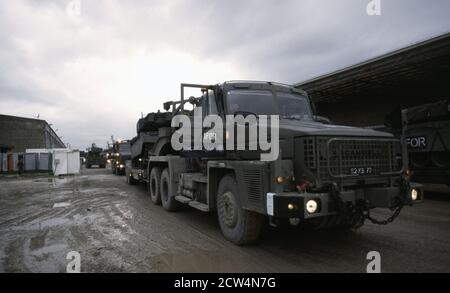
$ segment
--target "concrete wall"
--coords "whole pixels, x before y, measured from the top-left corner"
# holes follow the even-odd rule
[[[46,121],[42,120],[17,117],[4,115],[0,115],[0,144],[14,146],[12,152],[25,152],[26,149],[33,148],[64,148],[64,145],[56,134]]]

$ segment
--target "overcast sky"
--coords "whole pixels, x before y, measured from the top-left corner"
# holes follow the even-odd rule
[[[34,117],[38,115],[54,125],[60,135],[74,147],[84,149],[93,141],[103,147],[112,134],[117,138],[131,138],[135,136],[136,122],[142,112],[147,113],[161,108],[163,101],[179,99],[179,86],[180,82],[199,83],[217,83],[233,79],[271,80],[286,83],[296,83],[450,31],[450,0],[381,0],[381,16],[369,16],[365,9],[370,0],[282,0],[266,1],[160,0],[153,1],[81,0],[81,10],[79,16],[76,5],[67,11],[70,0],[0,1],[0,114]]]

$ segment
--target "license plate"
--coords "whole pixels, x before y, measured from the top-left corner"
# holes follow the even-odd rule
[[[356,176],[372,175],[373,173],[373,168],[371,167],[352,167],[354,168],[350,168],[350,174]]]

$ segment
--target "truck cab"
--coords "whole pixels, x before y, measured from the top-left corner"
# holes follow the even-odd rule
[[[124,175],[125,173],[125,167],[126,161],[130,159],[131,154],[131,150],[130,141],[126,140],[117,140],[113,145],[113,152],[111,155],[110,161],[111,167],[113,174],[118,175]]]

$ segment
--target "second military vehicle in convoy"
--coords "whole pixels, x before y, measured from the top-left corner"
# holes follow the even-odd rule
[[[131,152],[130,149],[130,141],[124,140],[118,140],[114,142],[113,147],[113,152],[110,157],[110,163],[113,174],[118,175],[124,175],[125,173],[125,162],[130,159]]]
[[[94,144],[92,144],[92,145],[87,151],[85,159],[86,159],[85,164],[86,168],[91,168],[94,166],[96,166],[100,168],[106,168],[106,158],[103,154],[103,149],[98,147]]]
[[[267,220],[273,227],[287,221],[293,224],[308,224],[318,228],[339,226],[354,229],[363,225],[366,220],[379,224],[391,223],[404,206],[423,201],[422,186],[410,182],[406,152],[406,148],[391,134],[374,130],[334,125],[328,119],[317,116],[315,108],[305,92],[291,86],[268,82],[233,81],[215,85],[181,84],[181,100],[164,103],[165,112],[151,113],[138,121],[137,137],[131,141],[131,157],[126,166],[126,176],[128,183],[145,182],[148,186],[149,194],[154,204],[160,204],[168,211],[175,211],[184,204],[205,212],[216,212],[224,237],[237,245],[252,243],[258,239],[263,223]],[[262,156],[268,152],[267,148],[252,148],[253,140],[262,135],[260,129],[271,124],[270,131],[263,139],[280,145],[274,159],[262,160]],[[373,217],[370,211],[375,208],[384,208],[392,211],[392,216],[382,221]],[[228,147],[212,149],[203,145],[197,145],[198,139],[213,142],[223,142]],[[191,124],[193,136],[180,138],[180,130]],[[188,89],[202,91],[197,97],[186,98],[184,93]],[[239,140],[239,130],[244,133],[244,145],[233,148]],[[224,121],[231,118],[236,118],[232,128],[226,127]],[[268,122],[266,115],[273,115],[279,123]],[[193,147],[180,149],[174,142]]]

